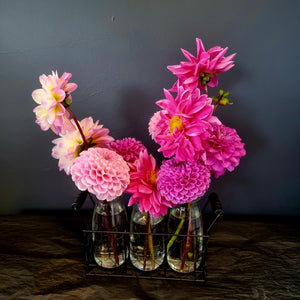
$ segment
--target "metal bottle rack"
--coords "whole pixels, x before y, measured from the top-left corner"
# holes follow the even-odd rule
[[[93,248],[92,235],[94,233],[105,233],[122,234],[129,242],[129,235],[135,234],[146,235],[149,233],[138,233],[109,231],[95,231],[91,230],[91,226],[89,222],[87,229],[83,230],[84,236],[84,245],[86,264],[86,275],[90,276],[109,277],[130,278],[141,279],[164,280],[183,281],[205,283],[205,265],[209,235],[211,230],[215,224],[224,214],[221,204],[218,197],[215,193],[211,193],[203,207],[201,208],[204,222],[204,235],[200,236],[203,240],[203,244],[202,257],[200,265],[196,270],[190,273],[179,273],[172,270],[168,265],[165,257],[163,264],[155,270],[151,271],[142,271],[135,268],[131,263],[129,258],[131,253],[126,253],[125,257],[127,257],[124,264],[116,268],[112,269],[102,268],[95,262],[93,254],[94,250]],[[153,236],[162,236],[168,239],[175,234],[161,233],[152,233]],[[211,216],[205,213],[208,203],[211,204],[213,215]],[[183,234],[179,234],[176,236],[188,236]],[[165,252],[166,254],[167,243],[165,243]],[[196,235],[190,235],[191,237]]]

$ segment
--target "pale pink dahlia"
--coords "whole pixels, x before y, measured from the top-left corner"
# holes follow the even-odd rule
[[[239,165],[240,159],[241,157],[246,155],[246,152],[244,148],[244,143],[241,142],[241,139],[238,135],[235,129],[227,127],[223,125],[213,125],[212,129],[208,131],[210,134],[208,138],[203,141],[204,150],[199,158],[203,160],[203,161],[211,172],[217,178],[224,174],[226,170],[233,171],[235,167]]]
[[[131,170],[133,166],[132,166],[139,157],[139,153],[142,151],[146,150],[146,148],[142,143],[141,141],[138,141],[134,138],[133,138],[128,137],[121,140],[117,140],[109,144],[108,148],[114,151],[123,157],[123,158],[128,164],[130,168]]]
[[[89,148],[88,150],[81,152],[79,157],[76,158],[72,166],[71,171],[72,179],[75,183],[78,189],[82,191],[87,190],[91,193],[95,194],[98,199],[110,201],[121,195],[128,185],[130,180],[129,173],[129,167],[122,157],[115,152],[111,150],[103,148]]]
[[[60,134],[61,137],[56,139],[52,141],[55,145],[52,150],[52,156],[57,159],[59,159],[59,171],[63,170],[69,175],[72,164],[74,161],[85,148],[82,138],[78,129],[73,120],[70,121],[72,126],[69,126],[65,134]],[[92,117],[87,118],[79,122],[80,125],[88,143],[89,147],[97,147],[106,148],[114,139],[109,135],[109,130],[103,127],[103,125],[98,125],[99,121],[96,121],[94,124]]]
[[[221,124],[217,117],[212,116],[214,106],[212,104],[212,99],[207,97],[205,94],[201,95],[199,89],[191,90],[184,90],[183,87],[179,87],[177,96],[175,100],[168,90],[164,90],[166,98],[155,103],[162,108],[165,112],[160,114],[161,119],[157,123],[157,132],[161,132],[155,136],[155,140],[161,147],[157,150],[163,153],[164,156],[169,158],[175,156],[176,162],[185,161],[195,162],[195,156],[197,152],[203,149],[202,142],[203,136],[206,136],[206,129],[210,127],[212,123]]]
[[[138,202],[141,211],[145,211],[150,213],[153,216],[157,218],[160,214],[163,215],[167,214],[168,210],[168,202],[161,195],[157,189],[157,185],[156,182],[158,169],[156,166],[156,162],[153,156],[148,154],[147,150],[140,152],[139,158],[135,164],[136,169],[130,173],[130,183],[127,188],[125,192],[128,193],[132,193],[131,197],[128,204],[130,206]]]
[[[157,184],[158,189],[163,197],[172,204],[170,206],[174,206],[178,204],[183,204],[194,200],[199,197],[203,196],[209,187],[210,183],[210,172],[206,166],[200,161],[193,163],[186,162],[176,163],[174,158],[163,162],[158,173]]]
[[[161,133],[161,127],[158,126],[158,124],[161,120],[161,114],[165,114],[168,112],[164,110],[162,110],[154,113],[154,114],[150,119],[148,127],[149,132],[153,140],[155,140],[155,137],[159,134]]]
[[[61,133],[64,125],[69,116],[64,104],[66,99],[68,99],[69,104],[72,99],[71,92],[75,91],[78,86],[74,83],[68,83],[72,75],[73,74],[68,73],[64,73],[59,79],[57,71],[51,73],[53,74],[47,76],[44,74],[39,77],[40,82],[42,86],[42,89],[37,89],[33,91],[32,96],[33,100],[39,105],[32,111],[36,114],[36,123],[40,125],[41,129],[45,131],[50,128],[57,134]]]
[[[218,79],[216,74],[221,73],[227,71],[235,65],[232,60],[236,54],[233,54],[225,58],[225,54],[228,48],[224,49],[218,46],[212,48],[206,51],[202,43],[201,39],[196,38],[197,50],[197,58],[184,49],[180,49],[184,55],[188,60],[188,62],[180,62],[180,65],[173,65],[167,67],[172,73],[178,77],[179,84],[184,86],[186,88],[188,87],[193,89],[198,87],[202,90],[206,90],[206,86],[214,87],[218,85]],[[177,88],[177,84],[175,84],[171,90],[176,92]]]

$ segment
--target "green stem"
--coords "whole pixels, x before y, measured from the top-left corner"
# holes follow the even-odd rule
[[[170,240],[167,245],[167,252],[169,252],[169,250],[175,241],[178,236],[178,235],[180,232],[184,223],[185,219],[185,213],[184,213],[180,222],[174,234]]]

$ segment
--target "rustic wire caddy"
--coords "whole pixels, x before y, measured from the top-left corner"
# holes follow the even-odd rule
[[[130,256],[130,246],[127,247],[125,255],[126,258],[125,263],[118,267],[111,269],[103,268],[96,263],[94,259],[94,252],[92,236],[93,233],[101,233],[118,235],[122,234],[125,238],[125,243],[129,244],[130,235],[149,235],[149,233],[141,232],[136,232],[134,233],[129,230],[125,232],[113,231],[92,231],[90,221],[87,225],[87,229],[83,230],[84,238],[84,246],[86,265],[86,275],[89,276],[110,277],[127,278],[144,279],[161,280],[182,281],[204,283],[206,278],[205,265],[207,252],[208,242],[211,230],[215,224],[224,214],[221,204],[218,197],[215,193],[209,194],[209,196],[203,207],[201,208],[204,222],[204,234],[200,236],[198,235],[188,235],[191,237],[199,237],[203,239],[202,258],[199,267],[192,272],[188,273],[179,273],[172,270],[168,265],[166,255],[165,256],[163,264],[155,270],[151,271],[142,271],[134,267],[131,263],[129,258]],[[165,253],[167,253],[167,242],[172,235],[187,237],[187,235],[183,234],[155,233],[151,233],[152,236],[164,236],[164,243]],[[205,213],[207,206],[210,202],[214,215],[208,215]]]

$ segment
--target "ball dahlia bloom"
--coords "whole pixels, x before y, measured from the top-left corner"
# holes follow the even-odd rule
[[[139,157],[139,153],[142,151],[146,150],[146,148],[142,143],[141,141],[138,141],[134,138],[126,137],[128,138],[120,139],[122,140],[117,140],[109,144],[108,147],[109,149],[114,151],[123,157],[123,158],[128,164],[130,168],[131,169],[132,169],[135,162]]]
[[[69,73],[65,73],[59,78],[57,71],[55,72],[52,71],[52,75],[47,76],[44,74],[39,77],[40,82],[42,86],[42,89],[37,89],[33,91],[32,96],[33,100],[39,105],[32,111],[36,114],[36,122],[41,128],[44,132],[50,128],[57,134],[61,133],[64,125],[66,121],[69,117],[69,114],[66,109],[63,102],[67,98],[70,102],[72,99],[71,92],[77,89],[77,85],[74,83],[67,83],[73,75]]]
[[[210,183],[210,172],[206,166],[200,160],[194,163],[184,162],[176,163],[176,160],[173,158],[163,162],[158,173],[157,182],[157,186],[162,196],[166,198],[166,200],[170,202],[172,206],[189,202],[194,200],[199,197],[203,196],[209,187]]]
[[[161,127],[157,125],[161,120],[162,119],[161,114],[165,114],[168,112],[164,110],[162,110],[154,113],[154,114],[150,119],[148,127],[149,132],[153,140],[155,140],[155,137],[161,133]]]
[[[210,127],[212,123],[221,124],[217,117],[212,116],[214,107],[212,104],[212,99],[207,97],[205,94],[201,95],[199,89],[191,90],[184,90],[183,87],[179,87],[177,96],[175,99],[168,90],[164,90],[166,99],[161,100],[155,103],[162,108],[165,112],[160,114],[160,119],[157,123],[158,130],[159,134],[155,135],[155,140],[161,147],[157,150],[164,153],[162,154],[168,158],[175,156],[176,162],[185,161],[193,162],[197,152],[203,149],[202,143],[203,135],[206,135],[206,129]]]
[[[58,163],[59,171],[64,170],[68,176],[70,173],[71,167],[74,161],[85,148],[82,138],[78,129],[73,120],[70,120],[71,126],[69,126],[67,131],[63,134],[61,133],[59,138],[52,141],[55,145],[52,150],[52,156],[60,161]],[[103,127],[103,125],[98,125],[99,121],[96,121],[94,124],[92,117],[88,117],[79,122],[81,127],[84,135],[90,147],[99,147],[104,148],[108,147],[109,143],[113,142],[115,140],[109,135],[109,130]]]
[[[193,89],[198,87],[202,90],[206,90],[206,86],[213,87],[218,86],[218,79],[216,74],[222,73],[228,70],[234,66],[233,59],[236,54],[225,57],[225,55],[228,49],[227,47],[224,49],[218,46],[212,48],[206,51],[201,40],[201,39],[196,38],[197,49],[197,55],[196,57],[184,49],[180,49],[188,61],[180,62],[180,65],[173,65],[167,67],[172,73],[178,77],[179,84],[184,86],[185,88],[189,88]],[[172,91],[177,91],[177,82],[171,90]]]
[[[128,185],[130,180],[129,173],[129,167],[122,157],[115,152],[111,150],[103,148],[89,148],[88,150],[81,152],[79,157],[76,158],[71,168],[72,179],[79,190],[83,191],[87,190],[91,193],[95,194],[99,200],[104,200],[111,201],[122,194]]]
[[[240,159],[241,157],[246,155],[246,152],[244,148],[244,143],[241,142],[241,139],[238,135],[235,129],[227,127],[223,125],[214,125],[211,130],[209,130],[210,135],[203,142],[204,150],[200,156],[200,159],[204,162],[211,172],[217,178],[224,174],[226,170],[233,171],[235,167],[239,165]]]
[[[128,193],[132,193],[131,197],[128,204],[130,206],[138,202],[141,211],[145,211],[149,213],[156,218],[160,215],[166,215],[168,211],[168,203],[161,195],[157,189],[157,185],[156,182],[158,169],[156,165],[156,162],[153,156],[148,154],[147,150],[140,152],[139,158],[135,164],[135,170],[130,173],[130,183],[127,188],[125,192]]]

